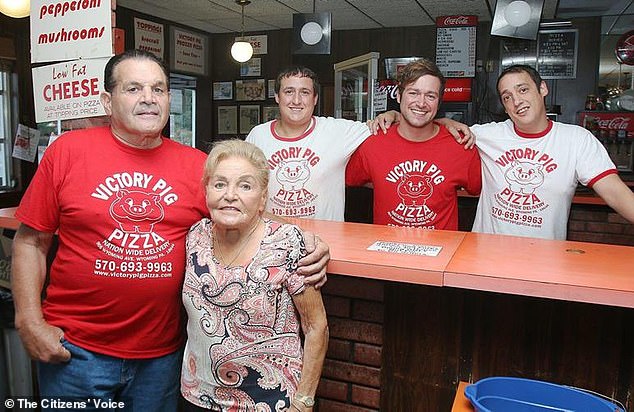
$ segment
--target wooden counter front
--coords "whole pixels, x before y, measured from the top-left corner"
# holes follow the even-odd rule
[[[491,376],[516,376],[578,386],[613,396],[626,403],[634,388],[628,366],[634,365],[634,351],[629,332],[634,318],[634,247],[458,232],[430,231],[350,223],[341,223],[298,219],[297,223],[304,229],[316,232],[330,245],[332,256],[328,271],[349,277],[384,280],[383,315],[381,349],[380,382],[371,390],[380,390],[380,410],[437,411],[445,410],[472,411],[460,388],[456,398],[456,382],[469,379],[474,381]],[[442,253],[437,257],[401,255],[368,251],[367,247],[378,240],[443,246]],[[341,331],[341,311],[328,320],[333,322],[332,338],[338,345],[367,346],[367,342],[347,341],[349,334]],[[338,379],[342,365],[340,354],[336,350],[324,368],[325,379]],[[336,306],[348,295],[336,293],[333,297]],[[348,283],[348,291],[357,282],[362,289],[365,279]],[[351,314],[350,327],[360,327],[356,318]],[[366,382],[350,379],[349,385],[363,386]],[[364,367],[351,364],[351,370]],[[327,399],[331,394],[319,392]]]

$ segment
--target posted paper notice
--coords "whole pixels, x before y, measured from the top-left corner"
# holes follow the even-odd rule
[[[383,241],[377,241],[368,247],[367,250],[401,254],[417,255],[422,256],[429,256],[433,257],[438,256],[443,247],[439,246],[415,244]]]
[[[30,128],[20,123],[17,128],[16,136],[12,156],[27,161],[34,162],[37,151],[37,147],[39,142],[40,134],[39,130]]]

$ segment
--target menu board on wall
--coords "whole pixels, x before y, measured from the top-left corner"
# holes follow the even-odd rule
[[[567,29],[565,30],[547,30],[539,31],[537,41],[518,39],[503,39],[500,44],[501,49],[500,54],[501,60],[500,71],[514,64],[525,64],[535,68],[540,74],[543,79],[572,79],[576,78],[578,44],[578,29]]]
[[[565,79],[576,78],[577,58],[577,51],[578,31],[575,29],[564,30],[542,31],[538,32],[537,69],[543,79]]]
[[[436,19],[437,32],[436,47],[436,64],[445,77],[475,77],[476,45],[476,36],[477,16],[441,16]]]

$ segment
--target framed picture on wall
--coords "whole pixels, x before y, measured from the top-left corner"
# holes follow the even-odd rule
[[[280,110],[279,111],[279,106],[264,106],[263,109],[263,117],[262,121],[265,122],[279,118]]]
[[[241,63],[240,70],[240,76],[261,76],[262,71],[261,70],[261,58],[252,58],[246,62]]]
[[[268,80],[267,91],[267,98],[271,98],[271,99],[275,98],[275,80]]]
[[[258,101],[265,100],[265,79],[250,79],[248,80],[236,80],[236,100],[241,101]]]
[[[240,105],[240,134],[248,134],[251,130],[254,127],[260,123],[260,105]]]
[[[226,82],[213,82],[213,100],[231,100],[233,97],[233,82],[230,81]]]
[[[237,122],[237,106],[219,106],[217,110],[218,110],[217,124],[218,126],[218,135],[226,134],[230,134],[235,135],[238,133]]]

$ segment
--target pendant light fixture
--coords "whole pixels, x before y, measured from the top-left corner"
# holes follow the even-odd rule
[[[242,9],[241,14],[242,19],[241,22],[241,30],[242,28],[241,36],[239,40],[235,41],[231,48],[231,54],[234,60],[241,63],[248,61],[252,57],[253,53],[253,48],[251,44],[245,39],[244,34],[244,7],[249,4],[250,4],[250,0],[235,0],[236,4],[240,5]]]
[[[297,13],[293,14],[293,19],[292,54],[330,54],[331,16],[331,12],[316,12],[316,0],[313,1],[312,13]]]
[[[533,40],[537,38],[544,2],[544,0],[497,0],[490,33],[492,35]]]
[[[504,11],[504,16],[509,25],[516,27],[520,27],[524,25],[529,22],[531,15],[531,9],[530,5],[526,2],[522,0],[515,0],[508,4]]]
[[[317,22],[313,21],[307,21],[302,27],[300,31],[300,37],[303,42],[308,45],[312,46],[320,42],[323,37],[323,29],[321,25]],[[313,8],[312,13],[315,14],[316,7],[315,9],[316,4],[315,0],[313,0]]]
[[[0,13],[4,14],[10,17],[17,18],[21,18],[29,16],[30,12],[30,0],[0,0]]]

